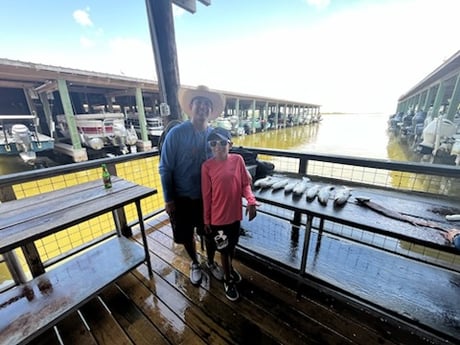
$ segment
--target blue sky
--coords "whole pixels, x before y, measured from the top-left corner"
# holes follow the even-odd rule
[[[321,104],[324,111],[375,112],[394,112],[398,97],[460,49],[458,42],[458,14],[460,10],[460,1],[456,0],[213,0],[210,7],[197,2],[197,12],[193,15],[174,6],[175,30],[181,83],[185,85],[205,84],[212,88],[271,97]],[[144,1],[98,0],[44,0],[40,1],[18,0],[2,0],[0,15],[0,57],[4,58],[157,80]]]

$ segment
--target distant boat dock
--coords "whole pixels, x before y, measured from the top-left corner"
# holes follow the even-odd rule
[[[415,152],[420,153],[420,161],[460,166],[460,51],[458,51],[427,76],[399,98],[396,113],[389,118],[389,128],[400,140]]]
[[[161,110],[159,87],[156,81],[81,70],[6,59],[0,59],[0,93],[2,101],[0,105],[0,115],[21,114],[28,115],[36,113],[39,119],[38,131],[54,140],[54,150],[70,157],[75,162],[88,160],[91,152],[105,149],[109,152],[115,154],[150,150],[161,133],[165,117]],[[244,94],[218,90],[226,96],[226,106],[224,112],[213,125],[229,126],[235,135],[240,135],[317,122],[321,118],[320,105],[304,102]],[[124,124],[111,122],[107,122],[107,114],[124,114]],[[91,113],[91,122],[86,118]],[[138,137],[133,139],[133,130]]]

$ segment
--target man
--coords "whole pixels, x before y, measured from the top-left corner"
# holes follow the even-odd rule
[[[162,147],[159,170],[162,185],[166,211],[170,218],[175,243],[183,245],[191,259],[190,279],[193,285],[199,285],[203,276],[197,256],[194,235],[195,227],[199,236],[204,234],[202,195],[201,191],[201,166],[204,161],[212,156],[211,150],[207,143],[207,135],[213,130],[208,127],[208,121],[214,119],[222,113],[225,105],[224,95],[210,91],[206,86],[199,86],[195,89],[181,89],[178,93],[179,102],[183,111],[189,116],[188,120],[172,128],[166,136]],[[213,241],[205,237],[207,257],[206,265],[214,277],[219,280],[223,280],[223,271],[214,261],[216,246]]]

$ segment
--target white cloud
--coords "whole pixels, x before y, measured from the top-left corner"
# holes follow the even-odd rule
[[[182,8],[178,6],[173,4],[173,17],[176,18],[180,17],[186,13],[186,11]]]
[[[125,38],[119,37],[109,41],[108,48],[111,59],[105,62],[105,70],[108,70],[112,73],[119,74],[121,73],[128,76],[146,79],[156,79],[155,66],[153,55],[153,51],[150,42],[146,42],[136,38]]]
[[[319,9],[322,9],[326,7],[330,4],[330,0],[306,0],[306,3],[311,6],[315,7]]]
[[[317,22],[317,26],[269,28],[261,34],[254,30],[243,37],[232,38],[222,41],[198,42],[177,42],[181,82],[189,85],[206,84],[210,87],[231,91],[321,104],[324,111],[376,112],[394,113],[400,95],[412,87],[459,49],[455,34],[458,30],[456,18],[460,4],[457,0],[443,0],[441,7],[427,0],[386,3],[341,12]]]
[[[93,24],[89,16],[89,9],[85,9],[87,10],[75,10],[73,13],[73,17],[77,23],[85,27],[88,26],[93,26]]]
[[[84,36],[83,36],[81,37],[80,38],[80,45],[85,48],[90,48],[95,46],[95,41],[88,38]]]

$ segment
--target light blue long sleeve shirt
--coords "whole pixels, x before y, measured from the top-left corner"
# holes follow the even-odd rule
[[[203,131],[197,131],[189,120],[185,122],[172,128],[167,134],[162,148],[159,169],[165,202],[173,201],[175,197],[188,197],[194,199],[198,199],[202,197],[201,192],[201,166],[204,161],[212,156],[211,150],[207,143],[207,137],[213,128],[208,128]]]

